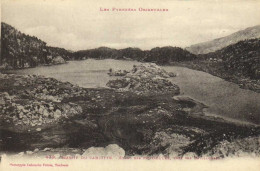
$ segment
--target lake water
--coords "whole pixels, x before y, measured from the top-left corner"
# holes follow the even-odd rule
[[[203,72],[181,67],[167,66],[163,69],[176,73],[178,77],[170,78],[171,81],[179,86],[181,90],[181,95],[188,96],[207,105],[209,107],[204,111],[210,115],[218,115],[227,118],[259,124],[260,124],[260,94],[252,91],[239,88],[238,85],[228,82],[222,79]],[[89,60],[77,61],[71,61],[63,65],[45,66],[34,68],[12,71],[13,73],[24,74],[37,74],[55,78],[62,81],[67,81],[80,86],[88,88],[105,87],[107,82],[112,78],[107,75],[109,69],[111,68],[115,69],[130,70],[134,64],[138,64],[140,62],[133,61],[111,60],[113,59],[99,60],[87,59]]]

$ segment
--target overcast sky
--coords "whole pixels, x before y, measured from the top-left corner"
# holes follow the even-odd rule
[[[51,46],[61,47],[72,50],[79,50],[106,46],[114,48],[137,47],[144,49],[149,49],[154,47],[169,46],[178,46],[183,47],[225,36],[242,29],[260,24],[260,0],[156,0],[141,0],[137,1],[133,0],[123,1],[105,0],[107,1],[93,0],[12,0],[2,0],[1,15],[3,21],[13,26],[19,30],[27,34],[36,36],[46,42]],[[100,8],[133,8],[138,9],[139,7],[146,8],[167,8],[169,12],[111,12],[113,11],[105,12],[100,11]]]

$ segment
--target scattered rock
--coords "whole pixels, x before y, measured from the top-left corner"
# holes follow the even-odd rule
[[[34,153],[35,152],[29,151],[25,151],[27,152],[25,153],[30,155]]]
[[[57,119],[61,117],[61,112],[58,108],[54,113],[54,118]]]
[[[24,152],[21,152],[16,155],[20,156],[23,156],[24,154]]]
[[[36,131],[39,131],[37,132],[41,131],[41,128],[37,128]]]
[[[44,117],[48,117],[49,115],[48,111],[45,109],[43,111],[43,115]]]
[[[52,149],[50,148],[44,148],[43,152],[44,151],[45,152],[46,151],[50,151]]]

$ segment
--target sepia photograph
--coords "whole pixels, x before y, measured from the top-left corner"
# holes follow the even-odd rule
[[[68,170],[143,170],[147,169],[152,170],[219,170],[230,170],[233,166],[240,170],[260,170],[260,160],[260,0],[135,0],[131,1],[101,0],[2,0],[1,5],[0,107],[0,170],[45,170],[49,169]],[[230,166],[221,165],[228,161]]]

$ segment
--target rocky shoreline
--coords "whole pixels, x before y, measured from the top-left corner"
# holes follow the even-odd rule
[[[143,64],[137,65],[139,66],[134,65],[132,70],[130,71],[114,71],[110,70],[109,75],[112,76],[119,76],[119,78],[114,80],[110,80],[107,84],[108,87],[122,91],[130,91],[139,94],[158,94],[164,94],[169,93],[179,95],[180,91],[179,87],[176,85],[171,83],[167,78],[173,77],[177,76],[173,73],[169,73],[162,69],[158,66],[157,65],[152,63],[147,63],[149,64]]]
[[[229,73],[226,71],[222,71],[223,64],[220,62],[214,62],[207,60],[196,60],[192,61],[180,62],[175,62],[170,65],[185,67],[196,70],[202,71],[221,78],[227,81],[232,82],[236,84],[241,88],[251,90],[255,92],[260,93],[260,80],[258,79],[251,79],[246,77],[240,76],[238,76],[233,73]]]
[[[179,91],[178,86],[168,82],[167,77],[176,75],[166,72],[155,65],[141,65],[135,67],[125,75],[118,77],[117,81],[108,83],[110,85],[117,85],[120,80],[126,80],[126,87],[114,86],[110,88],[98,88],[92,89],[79,87],[67,82],[61,82],[55,79],[41,76],[31,75],[0,74],[0,123],[1,138],[0,145],[1,153],[17,153],[29,155],[41,155],[49,152],[58,153],[65,153],[75,155],[96,155],[95,151],[101,155],[110,155],[133,156],[137,155],[148,156],[160,155],[173,157],[189,155],[200,156],[208,155],[220,157],[248,155],[260,156],[259,146],[260,130],[259,126],[238,124],[226,121],[220,118],[205,116],[202,109],[207,106],[188,98],[178,97]],[[142,80],[140,84],[135,84],[137,79]],[[114,153],[110,153],[111,148]]]

